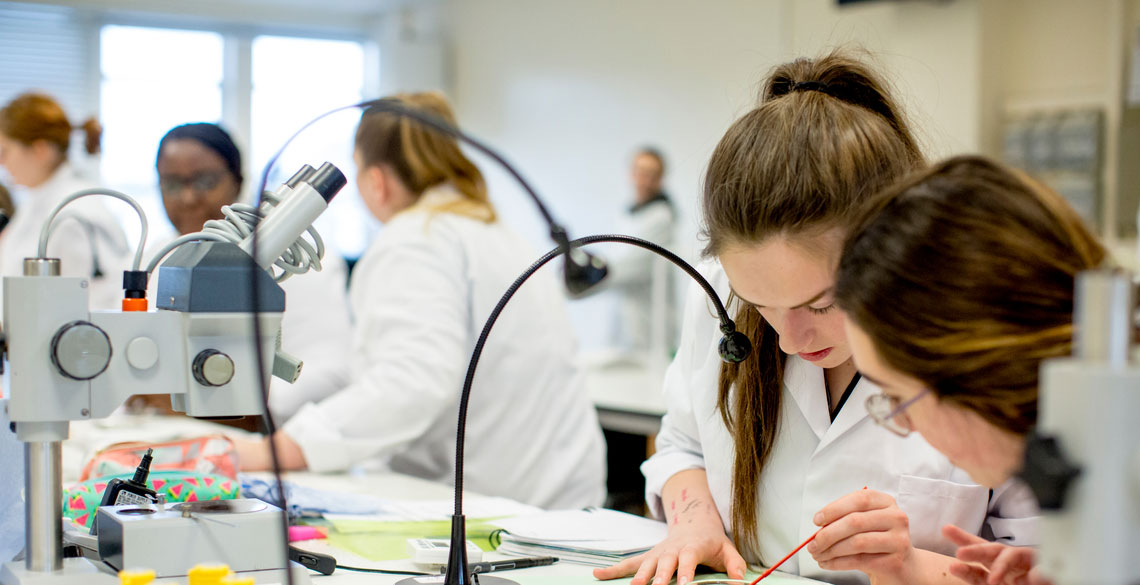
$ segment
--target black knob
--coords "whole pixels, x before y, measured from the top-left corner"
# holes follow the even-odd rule
[[[67,323],[56,332],[51,341],[50,346],[51,351],[50,358],[53,364],[62,375],[68,378],[81,381],[93,379],[105,371],[109,364],[112,353],[112,347],[108,336],[101,328],[87,321],[78,320]]]
[[[229,356],[215,349],[208,349],[200,352],[195,358],[192,364],[192,373],[196,381],[203,386],[217,387],[222,386],[231,381],[234,374],[234,362]]]
[[[1028,436],[1024,461],[1024,466],[1019,475],[1033,491],[1042,510],[1059,510],[1063,508],[1071,484],[1081,473],[1080,467],[1074,464],[1064,455],[1056,438],[1033,433]]]

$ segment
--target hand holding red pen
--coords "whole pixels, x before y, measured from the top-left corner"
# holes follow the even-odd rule
[[[915,550],[911,543],[908,518],[890,495],[872,490],[863,489],[845,496],[823,508],[814,518],[814,523],[822,528],[807,549],[823,569],[836,571],[857,570],[865,573],[876,583],[906,582],[906,573],[914,556]]]

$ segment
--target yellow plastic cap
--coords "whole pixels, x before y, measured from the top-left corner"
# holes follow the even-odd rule
[[[149,585],[156,579],[156,574],[154,570],[124,570],[119,572],[119,576],[121,585]]]
[[[223,578],[219,585],[255,585],[255,580],[251,577],[244,577],[230,576],[230,577]]]
[[[232,573],[227,565],[198,565],[189,571],[188,576],[189,585],[219,585],[223,579]]]

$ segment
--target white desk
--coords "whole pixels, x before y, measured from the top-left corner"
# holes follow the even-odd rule
[[[314,488],[375,495],[379,497],[412,500],[434,500],[450,498],[453,494],[451,487],[397,474],[374,474],[357,477],[300,473],[287,475],[289,480]],[[500,572],[493,575],[511,579],[522,585],[566,585],[597,584],[590,567],[568,563],[557,563],[551,566]],[[372,562],[346,551],[334,548],[320,540],[297,542],[299,548],[331,555],[342,565],[391,569],[421,570],[409,561]],[[312,574],[313,585],[383,585],[394,584],[406,576],[353,572],[339,570],[328,576]],[[800,585],[820,583],[813,580],[777,574],[765,580],[765,584],[776,585],[794,583]],[[485,561],[511,558],[491,551],[484,554]],[[611,583],[626,584],[629,580],[619,580]]]

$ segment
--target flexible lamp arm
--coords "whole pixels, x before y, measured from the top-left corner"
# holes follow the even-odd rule
[[[584,236],[568,243],[568,249],[574,249],[591,244],[612,242],[636,246],[647,250],[665,258],[681,269],[698,283],[714,304],[720,324],[720,329],[724,335],[720,343],[720,352],[723,360],[736,362],[743,361],[751,350],[751,344],[746,336],[736,331],[735,325],[714,289],[697,270],[675,254],[657,244],[634,237],[616,234]],[[527,269],[512,283],[491,312],[475,344],[466,374],[461,395],[457,431],[455,475],[455,516],[461,516],[464,473],[465,432],[469,400],[477,366],[490,332],[505,307],[519,289],[535,272],[556,257],[564,253],[563,249],[555,248],[544,255]]]

